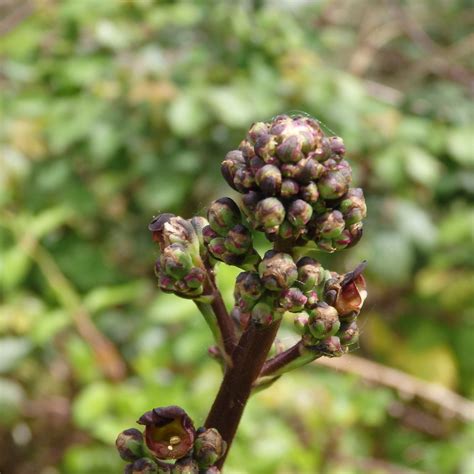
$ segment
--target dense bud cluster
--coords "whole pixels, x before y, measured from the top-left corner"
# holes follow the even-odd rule
[[[242,222],[242,218],[240,210],[237,204],[231,198],[225,197],[212,202],[208,210],[208,218],[209,224],[202,229],[203,239],[211,257],[216,260],[224,262],[228,264],[244,267],[252,267],[258,262],[259,258],[253,247],[252,236],[251,232]]]
[[[170,214],[161,214],[150,223],[149,228],[153,235],[153,239],[160,247],[160,256],[155,265],[155,272],[158,278],[158,285],[164,292],[171,292],[186,298],[195,298],[203,295],[206,273],[203,261],[205,254],[203,230],[207,225],[207,221],[201,217],[195,217],[189,220]]]
[[[239,148],[228,153],[222,163],[221,171],[229,185],[243,195],[242,200],[243,210],[254,227],[264,232],[271,241],[289,239],[298,244],[313,240],[320,249],[330,252],[354,245],[362,235],[362,220],[366,215],[366,208],[362,189],[350,188],[352,173],[349,163],[344,159],[345,149],[342,139],[338,137],[327,137],[316,120],[303,116],[292,117],[280,115],[270,122],[260,122],[253,124]]]

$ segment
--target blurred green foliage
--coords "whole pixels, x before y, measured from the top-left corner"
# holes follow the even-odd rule
[[[113,446],[116,435],[152,406],[180,404],[198,421],[203,420],[220,381],[219,368],[206,356],[211,337],[192,304],[155,291],[152,267],[156,253],[145,226],[157,212],[202,213],[211,199],[230,193],[218,171],[224,152],[237,146],[251,122],[294,111],[305,111],[344,138],[358,184],[365,188],[369,210],[366,234],[357,248],[321,260],[340,272],[368,258],[369,295],[359,353],[474,398],[474,207],[474,116],[468,93],[473,64],[467,0],[419,0],[415,2],[373,2],[369,0],[151,1],[39,0],[32,5],[9,1],[1,24],[0,234],[2,295],[0,311],[0,471],[10,474],[48,474],[117,473],[123,468]],[[404,399],[387,388],[366,387],[358,378],[311,366],[281,380],[251,401],[228,463],[227,473],[304,473],[351,474],[395,472],[393,466],[433,473],[473,473],[473,427],[445,417],[438,408]],[[235,269],[221,267],[220,281],[230,303]],[[394,413],[401,402],[415,410],[411,424]]]

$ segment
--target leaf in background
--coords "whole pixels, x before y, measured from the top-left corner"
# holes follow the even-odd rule
[[[404,164],[406,172],[414,181],[429,187],[433,187],[438,181],[440,177],[441,171],[440,163],[435,158],[420,147],[411,146],[403,147],[402,153],[404,158]]]
[[[456,161],[461,165],[472,167],[474,166],[474,127],[463,127],[461,128],[455,128],[448,134],[448,150]]]
[[[196,93],[184,91],[173,101],[168,110],[167,117],[170,126],[173,132],[180,136],[186,137],[197,134],[206,125],[208,118],[205,106]]]
[[[0,338],[0,373],[6,373],[14,369],[19,362],[30,352],[32,347],[30,341],[25,338],[3,337],[5,338]]]
[[[20,384],[12,380],[4,378],[0,378],[0,420],[2,425],[7,425],[14,422],[17,415],[26,396],[24,391]]]

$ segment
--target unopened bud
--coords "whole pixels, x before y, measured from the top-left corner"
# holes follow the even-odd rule
[[[310,316],[309,329],[312,335],[317,339],[321,339],[336,334],[340,327],[340,323],[337,310],[333,307],[328,305],[327,303],[321,302],[316,305]]]
[[[122,459],[126,461],[133,461],[140,458],[144,456],[144,442],[142,433],[138,430],[134,428],[130,428],[120,433],[116,440],[116,447],[119,454]]]
[[[190,272],[193,265],[191,257],[188,250],[181,244],[176,243],[168,246],[163,250],[161,262],[163,270],[169,275],[176,279],[180,279]]]
[[[304,257],[297,261],[298,275],[298,282],[301,286],[303,291],[307,291],[311,290],[322,282],[324,271],[320,263],[313,259],[309,257]]]
[[[318,181],[318,187],[320,195],[324,199],[336,199],[342,196],[347,192],[349,185],[347,181],[346,177],[341,171],[337,170],[327,170],[321,177]]]
[[[274,197],[268,197],[259,202],[256,207],[255,216],[257,223],[263,227],[265,231],[272,233],[277,232],[285,217],[285,209],[280,200]]]
[[[160,472],[156,463],[148,458],[144,457],[135,461],[131,466],[130,472],[133,474],[159,474]]]
[[[240,210],[236,203],[231,199],[227,197],[223,197],[213,202],[208,209],[208,216],[209,224],[214,231],[223,236],[227,234],[230,229],[241,222],[241,217]]]
[[[267,326],[271,324],[275,319],[275,311],[273,305],[269,301],[260,301],[256,303],[251,312],[251,318],[254,323],[260,326]]]
[[[266,135],[268,135],[268,127],[266,123],[262,122],[255,122],[251,127],[248,132],[248,139],[249,137],[251,144],[255,144],[259,138],[260,137]]]
[[[235,150],[228,152],[225,158],[221,165],[221,172],[223,176],[227,182],[232,188],[236,189],[234,182],[234,178],[236,174],[237,170],[245,167],[245,160],[241,151],[239,150]]]
[[[301,227],[307,224],[311,218],[313,213],[313,209],[310,204],[301,199],[297,199],[290,204],[287,214],[287,218],[291,224],[297,227]]]
[[[344,323],[341,327],[338,333],[338,337],[340,338],[340,341],[343,346],[347,346],[353,344],[357,342],[359,338],[359,331],[356,320],[348,323]]]
[[[273,196],[277,195],[280,191],[282,182],[282,176],[279,168],[273,165],[267,164],[258,170],[255,177],[257,183],[263,193],[268,196]]]
[[[276,153],[279,159],[284,162],[297,162],[304,157],[302,149],[303,145],[303,142],[300,136],[296,135],[292,135],[285,139],[283,141],[276,149]]]
[[[194,457],[197,461],[200,469],[207,469],[216,463],[224,454],[226,450],[226,444],[219,433],[215,428],[210,428],[199,434],[196,439],[194,446]]]
[[[177,461],[172,468],[172,474],[199,474],[199,466],[197,461],[191,458],[185,458]]]
[[[293,287],[283,291],[279,299],[280,305],[284,310],[291,312],[298,312],[303,310],[307,301],[307,298],[300,289]]]
[[[341,202],[340,207],[347,225],[351,225],[357,223],[361,221],[366,217],[367,213],[367,209],[362,189],[360,188],[351,188]]]
[[[285,253],[275,253],[271,252],[266,254],[258,268],[261,280],[266,288],[272,291],[279,291],[290,287],[296,281],[298,274],[296,265],[290,255]]]
[[[313,182],[308,183],[310,184],[300,186],[300,190],[299,194],[301,198],[302,199],[307,202],[311,204],[315,203],[318,201],[319,197],[319,193],[317,185]]]
[[[301,312],[295,314],[294,323],[295,328],[298,333],[302,335],[307,331],[310,316],[309,315],[305,310]]]
[[[340,339],[336,336],[332,336],[318,342],[316,346],[317,350],[318,350],[326,356],[329,357],[339,357],[346,353],[347,349],[341,345]]]
[[[241,224],[238,224],[229,231],[225,240],[224,244],[227,250],[232,253],[237,255],[241,255],[247,253],[252,244],[252,236],[250,231],[246,227]]]
[[[316,229],[317,235],[325,239],[329,239],[337,237],[341,234],[345,226],[345,222],[342,214],[339,210],[334,210],[334,211],[326,213],[316,219]]]
[[[282,181],[280,193],[282,197],[286,199],[291,198],[295,196],[299,193],[299,186],[298,184],[295,180],[287,178]]]

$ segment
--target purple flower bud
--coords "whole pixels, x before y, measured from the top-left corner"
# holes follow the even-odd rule
[[[192,449],[195,437],[195,429],[192,421],[185,411],[177,405],[152,409],[141,416],[137,423],[145,426],[145,441],[150,451],[159,459],[178,459],[184,457]]]
[[[298,283],[301,287],[303,291],[309,291],[322,282],[324,274],[324,271],[320,263],[313,259],[309,257],[304,257],[297,261],[298,277]]]
[[[299,186],[297,182],[292,179],[283,179],[281,186],[280,195],[281,193],[282,198],[287,198],[285,199],[291,198],[295,196],[299,193]]]
[[[324,354],[325,356],[330,357],[339,357],[346,353],[346,348],[342,346],[338,337],[336,336],[331,336],[319,342],[316,346],[317,350]]]
[[[347,247],[348,248],[352,247],[358,243],[362,236],[363,232],[363,224],[361,222],[351,225],[350,225],[348,229],[351,237],[351,240]]]
[[[258,185],[263,193],[268,196],[273,196],[279,193],[281,188],[282,180],[282,176],[280,170],[276,166],[272,165],[265,165],[257,171],[255,178]]]
[[[319,198],[319,193],[317,185],[313,182],[308,183],[310,184],[300,186],[300,192],[299,192],[301,199],[311,204],[313,204],[317,202]]]
[[[203,234],[203,239],[205,243],[205,244],[209,244],[211,240],[215,239],[215,238],[219,237],[219,234],[213,230],[210,226],[211,225],[208,225],[204,227],[202,232]]]
[[[248,132],[248,137],[251,143],[255,144],[259,138],[260,137],[266,135],[268,135],[268,126],[266,123],[262,122],[257,122],[253,124]]]
[[[330,169],[325,171],[318,181],[318,186],[319,192],[322,198],[327,199],[336,199],[344,195],[347,191],[349,187],[350,181],[348,182],[347,178],[343,171],[338,169]]]
[[[333,136],[328,138],[328,141],[331,152],[342,157],[345,154],[346,150],[343,140],[343,139],[337,136]]]
[[[221,165],[221,172],[223,176],[227,182],[232,188],[236,189],[234,183],[234,178],[236,173],[239,168],[244,168],[246,164],[242,153],[239,149],[228,152],[225,158]]]
[[[187,247],[193,252],[197,254],[199,253],[199,240],[192,224],[188,221],[179,216],[168,214],[162,214],[155,218],[153,220],[149,225],[149,229],[153,234],[153,238],[159,245],[161,250],[174,243],[178,243]]]
[[[132,474],[160,474],[165,471],[160,470],[155,462],[148,458],[144,457],[137,460],[131,465],[129,472]],[[170,472],[171,468],[170,470],[165,472]]]
[[[300,170],[299,169],[297,165],[293,163],[283,163],[280,168],[283,178],[293,179],[297,179]]]
[[[281,144],[276,147],[276,153],[279,159],[284,162],[291,162],[295,163],[304,157],[303,150],[303,141],[301,137],[297,135],[293,135],[285,138]]]
[[[328,305],[327,303],[322,302],[317,304],[315,309],[311,311],[309,325],[309,329],[314,338],[319,339],[325,338],[336,334],[340,327],[340,323],[337,310],[333,307]]]
[[[199,466],[196,460],[189,457],[177,460],[172,469],[172,474],[199,474]]]
[[[290,255],[285,253],[275,253],[267,253],[258,268],[261,279],[265,288],[269,289],[271,291],[279,291],[290,287],[296,281],[298,274],[296,265]]]
[[[305,158],[297,163],[298,171],[297,178],[299,182],[309,184],[313,180],[315,180],[320,177],[323,173],[325,169],[323,165],[322,165],[312,158]]]
[[[119,434],[116,440],[116,447],[119,454],[122,459],[126,461],[134,461],[144,456],[145,455],[144,448],[144,442],[142,433],[138,430],[134,428],[131,428],[124,431]]]
[[[197,461],[200,469],[207,469],[213,465],[224,455],[227,446],[225,441],[222,438],[218,431],[214,428],[210,428],[199,434],[196,438],[194,445],[194,457]]]
[[[280,297],[279,302],[281,307],[285,310],[291,312],[298,312],[303,310],[307,301],[307,297],[303,293],[301,290],[295,287],[291,287],[283,291]]]
[[[256,301],[260,298],[263,292],[263,286],[258,274],[259,273],[253,272],[242,272],[237,276],[236,281],[235,287],[234,294],[236,298],[244,298],[249,300]]]
[[[234,254],[239,255],[245,254],[250,248],[252,244],[252,236],[250,231],[243,224],[238,224],[232,228],[225,239],[225,246],[228,251]]]
[[[250,191],[242,196],[242,208],[246,216],[250,218],[254,216],[256,209],[258,203],[262,200],[262,196],[258,193],[254,191]]]
[[[256,185],[254,177],[250,169],[245,168],[237,169],[234,179],[234,187],[238,192],[244,193],[251,189],[255,189]]]
[[[255,153],[259,156],[266,162],[272,160],[275,154],[275,150],[276,144],[274,137],[270,134],[261,134],[256,141],[255,146],[254,144]]]
[[[297,229],[296,229],[286,218],[282,224],[281,224],[279,228],[278,235],[281,239],[296,239],[299,233]]]
[[[257,204],[255,214],[256,222],[265,229],[266,232],[272,233],[276,233],[279,227],[284,220],[285,216],[285,208],[278,198],[269,197],[264,199]]]
[[[201,288],[203,284],[206,277],[206,272],[202,269],[198,267],[193,267],[183,279],[186,284],[187,288],[194,289]]]
[[[296,227],[301,227],[307,224],[311,218],[313,213],[313,208],[305,201],[301,199],[297,199],[291,203],[288,209],[287,214],[287,218],[290,223]]]
[[[239,150],[242,152],[243,156],[247,163],[255,156],[255,151],[253,145],[247,140],[243,140],[239,145]]]
[[[241,222],[241,215],[240,210],[236,203],[231,198],[225,197],[212,202],[208,210],[208,216],[209,224],[214,231],[223,236],[227,234],[230,229]]]
[[[359,338],[359,331],[356,320],[349,322],[342,325],[338,333],[338,336],[342,345],[347,346],[353,344],[357,342]]]

